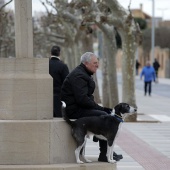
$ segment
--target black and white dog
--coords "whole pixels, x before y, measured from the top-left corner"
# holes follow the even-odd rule
[[[114,163],[117,161],[113,160],[113,157],[115,138],[117,135],[117,131],[118,133],[119,126],[127,115],[130,115],[137,111],[137,109],[130,106],[126,103],[120,103],[114,107],[114,109],[110,115],[87,117],[80,118],[74,121],[72,121],[66,116],[65,111],[64,109],[63,112],[63,117],[66,122],[71,126],[72,130],[72,136],[73,136],[77,143],[77,147],[75,151],[76,160],[78,164],[84,163],[84,162],[80,160],[80,153],[82,154],[82,158],[87,162],[93,162],[85,157],[85,147],[87,139],[91,133],[92,134],[95,135],[98,139],[106,140],[108,145],[107,148],[107,159],[109,163]],[[66,106],[64,102],[63,103],[63,108]]]

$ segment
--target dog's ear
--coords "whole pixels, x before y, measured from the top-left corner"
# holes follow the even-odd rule
[[[115,111],[115,113],[120,113],[121,107],[121,105],[119,104],[114,107]]]

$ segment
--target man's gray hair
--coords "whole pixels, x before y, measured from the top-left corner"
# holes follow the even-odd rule
[[[82,62],[80,63],[90,62],[92,57],[93,56],[97,56],[93,53],[91,52],[88,52],[84,53],[81,57],[80,61]]]

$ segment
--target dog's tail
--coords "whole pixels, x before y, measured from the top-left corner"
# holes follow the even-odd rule
[[[62,103],[62,116],[65,121],[72,127],[73,127],[74,123],[74,122],[70,120],[66,114],[65,107],[66,109],[66,104],[63,100]]]

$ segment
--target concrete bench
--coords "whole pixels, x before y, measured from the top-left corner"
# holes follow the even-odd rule
[[[76,146],[75,142],[71,135],[71,130],[69,126],[62,118],[50,120],[0,120],[0,164],[11,165],[13,164],[18,165],[34,165],[51,164],[72,163],[76,162],[74,153]]]
[[[68,124],[62,119],[57,118],[52,120],[0,120],[0,170],[41,170],[74,170],[116,170],[116,164],[104,163],[97,162],[97,158],[89,158],[93,161],[92,163],[78,164],[76,162],[74,153],[76,146],[75,142],[71,135],[71,130]]]

